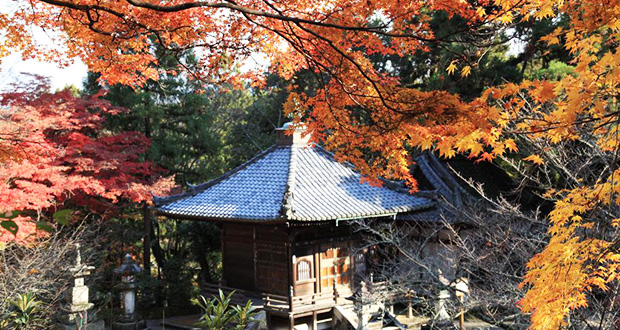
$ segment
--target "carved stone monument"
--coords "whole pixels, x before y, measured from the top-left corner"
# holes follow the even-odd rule
[[[80,245],[76,243],[76,248],[77,252],[76,257],[75,266],[68,269],[72,276],[74,284],[67,298],[67,304],[62,308],[64,313],[59,319],[57,325],[57,329],[62,330],[104,330],[104,320],[97,320],[94,312],[91,311],[93,304],[89,302],[89,288],[85,284],[84,278],[89,275],[95,267],[86,265],[82,263],[80,251]]]

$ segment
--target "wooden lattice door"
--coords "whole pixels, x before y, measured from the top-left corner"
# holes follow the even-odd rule
[[[314,270],[313,255],[297,258],[297,259],[294,265],[293,274],[295,278],[295,296],[311,295],[311,294],[315,293],[315,285],[316,279],[314,275]]]
[[[321,262],[320,266],[321,272],[321,291],[326,292],[333,289],[335,282],[337,291],[347,291],[350,287],[350,260],[348,242],[342,243],[334,243],[327,245],[322,245],[320,254]]]

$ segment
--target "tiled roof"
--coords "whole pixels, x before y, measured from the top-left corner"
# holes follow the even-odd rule
[[[413,176],[417,180],[420,190],[432,191],[437,195],[437,199],[444,199],[450,204],[459,208],[465,203],[471,205],[484,200],[479,192],[472,185],[480,186],[485,196],[491,199],[495,199],[501,196],[510,201],[517,202],[527,209],[535,209],[545,202],[539,198],[529,189],[518,189],[518,186],[507,173],[495,164],[488,162],[478,162],[460,155],[450,159],[439,158],[431,152],[424,152],[415,157],[417,167],[413,172]]]
[[[393,215],[403,212],[409,212],[431,207],[434,203],[430,200],[391,190],[385,187],[376,187],[360,182],[361,175],[346,164],[337,162],[330,153],[319,146],[314,147],[293,144],[273,146],[247,163],[215,180],[193,187],[193,191],[157,201],[159,213],[183,218],[222,220],[226,219],[264,221],[313,221],[347,219]]]
[[[396,220],[403,221],[419,222],[428,223],[433,223],[440,224],[447,223],[452,224],[457,223],[459,219],[451,212],[444,208],[439,205],[421,211],[415,212],[409,212],[396,215]]]

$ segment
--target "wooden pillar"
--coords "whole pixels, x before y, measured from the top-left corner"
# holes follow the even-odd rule
[[[292,276],[291,274],[292,286],[291,297],[295,296],[297,293],[297,287],[296,289],[297,284],[297,280],[298,276],[297,271],[297,259],[295,254],[291,253],[291,268]]]
[[[312,330],[317,330],[318,328],[317,312],[315,311],[313,311]]]
[[[290,325],[289,326],[289,330],[293,330],[294,328],[294,316],[293,314],[289,314],[289,321]]]
[[[338,298],[337,283],[337,278],[336,271],[334,271],[333,284],[333,294],[334,304],[337,305],[338,305]],[[336,267],[335,265],[334,268]]]
[[[257,262],[258,257],[257,244],[257,237],[256,226],[253,226],[252,230],[253,240],[253,261],[254,283],[254,292],[261,292],[259,287],[258,280]]]
[[[293,286],[290,286],[289,291],[289,310],[292,315],[293,311],[294,303],[293,299],[294,295],[294,290]]]
[[[315,280],[316,278],[315,287],[315,293],[319,293],[322,291],[321,286],[322,277],[321,270],[321,245],[316,243],[315,248],[314,258],[315,262]]]
[[[349,283],[348,284],[350,290],[353,291],[355,290],[354,286],[355,268],[355,263],[354,256],[352,239],[349,239],[348,244],[348,252],[349,266],[347,270],[347,275]]]
[[[407,306],[407,317],[408,319],[412,319],[413,317],[412,303],[411,300],[409,300]]]
[[[271,312],[267,311],[266,313],[266,317],[267,329],[271,329],[272,327],[272,317]]]
[[[151,257],[151,228],[152,224],[151,217],[151,213],[146,201],[143,206],[144,233],[143,250],[143,267],[146,274],[151,275],[151,265],[150,261]]]
[[[220,239],[221,245],[221,253],[222,265],[221,264],[222,271],[222,276],[220,280],[220,285],[225,286],[227,285],[226,280],[226,256],[225,249],[226,229],[226,225],[222,223],[221,230],[221,235]]]
[[[288,269],[287,273],[288,277],[288,285],[291,286],[291,292],[290,296],[292,300],[293,295],[293,291],[292,286],[294,283],[293,264],[292,259],[293,251],[293,239],[294,233],[292,228],[288,227],[286,232],[287,232],[288,239],[286,245],[287,265]],[[292,311],[292,304],[291,306],[290,305]]]

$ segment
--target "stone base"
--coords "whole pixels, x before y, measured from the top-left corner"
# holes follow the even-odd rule
[[[86,327],[79,329],[82,330],[105,330],[105,324],[103,320],[98,320],[93,322],[89,322]],[[56,328],[56,330],[77,330],[78,328],[76,325],[57,323]]]
[[[111,330],[142,330],[146,328],[146,323],[143,319],[138,321],[126,322],[113,322]]]
[[[97,320],[97,316],[91,309],[93,306],[92,302],[87,304],[79,305],[74,305],[61,307],[63,313],[59,316],[57,321],[62,324],[68,324],[70,325],[75,324],[76,320],[81,317],[80,313],[86,312],[87,314],[88,320],[93,320],[93,322]]]

